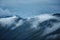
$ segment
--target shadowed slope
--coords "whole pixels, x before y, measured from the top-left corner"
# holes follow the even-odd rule
[[[43,14],[43,15],[39,15],[39,16],[31,17],[31,18],[24,19],[17,16],[12,16],[12,17],[5,17],[3,18],[2,17],[0,18],[0,40],[60,40],[59,36],[60,37],[60,19],[59,18],[60,18],[60,16],[58,16],[59,14]],[[58,16],[58,17],[57,17]]]

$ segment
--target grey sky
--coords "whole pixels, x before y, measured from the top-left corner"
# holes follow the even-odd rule
[[[4,13],[4,15],[8,14],[11,15],[9,14],[18,15],[24,17],[28,17],[38,15],[44,13],[60,13],[60,1],[59,3],[60,0],[0,0],[0,15],[2,12],[2,16]]]

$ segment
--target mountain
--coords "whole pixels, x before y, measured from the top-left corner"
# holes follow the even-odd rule
[[[57,14],[44,14],[32,17],[27,18],[25,19],[18,16],[13,16],[1,17],[0,20],[0,40],[60,40],[60,14],[56,13]]]

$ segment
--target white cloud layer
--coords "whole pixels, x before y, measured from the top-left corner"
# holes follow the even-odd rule
[[[8,9],[4,10],[1,8],[0,9],[0,14],[2,15],[7,14],[11,14],[11,13]]]
[[[8,9],[5,9],[5,10],[1,8],[0,9],[0,16],[4,16],[15,15],[16,12],[12,12]]]
[[[11,16],[13,17],[5,18],[0,18],[0,25],[1,23],[2,27],[6,27],[7,28],[11,27],[11,25],[12,25],[17,21],[14,21],[18,19],[17,18],[16,16]]]

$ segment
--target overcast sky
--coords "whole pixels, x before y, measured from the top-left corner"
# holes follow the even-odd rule
[[[0,15],[8,15],[6,14],[11,15],[18,15],[22,17],[28,17],[38,15],[45,13],[60,13],[60,0],[0,0]]]

